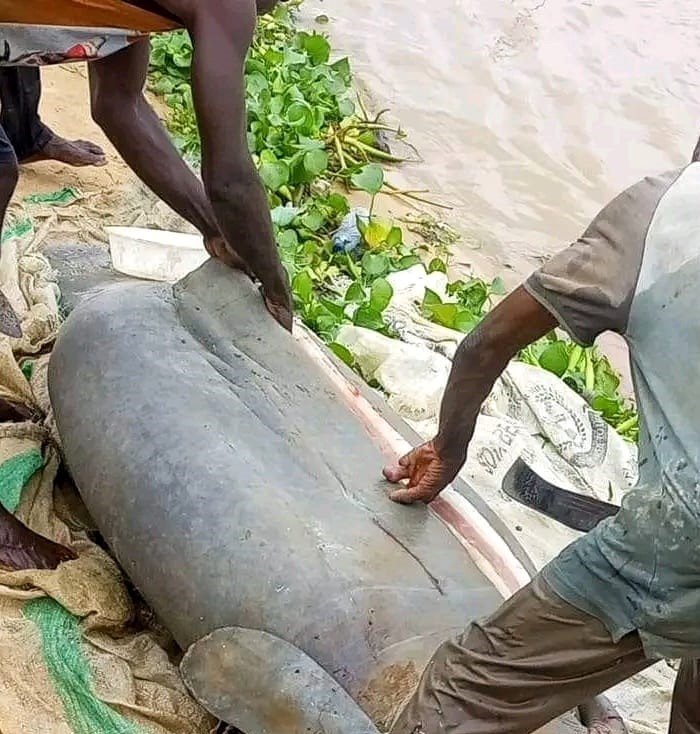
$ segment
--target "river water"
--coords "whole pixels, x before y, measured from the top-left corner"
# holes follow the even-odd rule
[[[309,21],[323,13],[331,21],[325,27],[337,52],[349,55],[355,74],[379,107],[390,107],[420,152],[424,163],[404,167],[409,184],[427,188],[455,207],[447,217],[465,237],[455,259],[489,276],[497,272],[513,283],[574,238],[609,198],[641,177],[686,163],[700,132],[700,4],[695,0],[619,0],[579,2],[572,0],[397,0],[340,2],[331,0],[307,0],[302,11]]]

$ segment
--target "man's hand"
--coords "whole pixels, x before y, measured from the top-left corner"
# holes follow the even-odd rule
[[[406,485],[393,491],[390,496],[391,500],[404,504],[411,504],[415,502],[431,503],[440,493],[457,475],[465,460],[466,456],[459,456],[444,458],[440,456],[433,440],[418,447],[400,459],[397,464],[385,468],[383,473],[386,479],[393,483],[398,483],[408,479]]]
[[[281,297],[279,296],[275,299],[268,296],[264,288],[261,288],[266,307],[271,314],[278,322],[282,327],[291,333],[293,326],[293,304],[290,291],[283,292]]]
[[[239,270],[243,272],[252,279],[254,278],[253,274],[246,262],[227,244],[221,235],[205,237],[204,242],[207,253],[212,257],[220,260],[229,267],[235,270]]]
[[[293,317],[293,302],[286,272],[282,268],[283,274],[279,277],[280,282],[275,283],[275,295],[268,296],[265,289],[261,288],[266,307],[273,317],[288,331],[292,331]],[[211,257],[221,260],[225,264],[235,270],[239,270],[246,274],[252,281],[256,279],[254,273],[248,265],[232,247],[220,235],[205,237],[205,249]]]
[[[389,481],[396,483],[408,480],[405,486],[391,493],[391,500],[408,504],[418,501],[429,503],[455,478],[466,459],[467,448],[472,438],[481,405],[491,390],[495,381],[519,350],[553,330],[557,322],[553,316],[521,286],[492,310],[475,330],[468,334],[458,348],[440,409],[440,424],[437,436],[400,459],[397,465],[385,468],[384,475]]]

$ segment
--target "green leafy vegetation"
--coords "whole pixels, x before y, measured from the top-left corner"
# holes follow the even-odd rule
[[[631,442],[637,442],[639,434],[638,416],[632,402],[622,397],[619,392],[620,377],[608,360],[597,348],[583,348],[568,340],[562,340],[554,332],[523,350],[519,356],[519,360],[545,369],[556,375],[583,397],[595,411],[599,412],[608,423],[615,428],[622,437]]]
[[[350,64],[346,58],[331,60],[331,47],[325,35],[297,29],[291,14],[294,2],[259,20],[258,30],[245,64],[248,144],[268,196],[277,243],[292,284],[297,314],[349,365],[353,356],[335,340],[339,327],[350,323],[395,337],[385,313],[394,295],[387,275],[423,263],[428,272],[448,272],[448,258],[444,248],[433,248],[431,260],[424,249],[406,245],[404,229],[435,232],[437,227],[424,220],[404,227],[375,215],[376,196],[386,192],[405,200],[426,201],[416,192],[399,191],[387,181],[383,165],[401,162],[402,158],[392,153],[389,142],[402,140],[402,132],[382,122],[382,114],[372,118],[352,92]],[[627,439],[636,440],[638,430],[635,411],[619,394],[619,379],[606,359],[593,350],[583,350],[553,335],[524,350],[519,359],[559,375]],[[169,130],[185,155],[196,160],[201,152],[190,85],[191,43],[185,32],[177,32],[154,37],[149,86],[167,102]],[[450,282],[445,299],[427,289],[420,309],[430,321],[466,334],[476,327],[506,288],[499,277],[490,282],[474,278]],[[334,245],[333,236],[352,211],[347,195],[352,191],[366,192],[370,199],[368,215],[355,217],[359,243],[349,249]]]

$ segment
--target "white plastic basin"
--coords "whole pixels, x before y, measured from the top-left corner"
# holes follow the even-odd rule
[[[108,227],[111,259],[115,270],[127,275],[150,280],[174,283],[195,270],[208,259],[201,235],[195,234],[186,234],[160,230],[129,227]]]

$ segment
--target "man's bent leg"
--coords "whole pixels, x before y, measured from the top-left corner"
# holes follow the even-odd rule
[[[0,71],[0,95],[1,105],[0,120],[20,163],[28,163],[44,160],[53,160],[74,166],[105,165],[106,159],[103,150],[93,142],[81,140],[70,141],[60,137],[41,121],[38,110],[41,94],[41,82],[39,69],[35,67],[2,67]]]
[[[147,39],[135,43],[112,55],[89,64],[90,93],[93,118],[103,130],[125,161],[141,180],[180,215],[195,226],[207,238],[219,237],[219,228],[202,184],[177,151],[162,123],[143,95],[149,63],[150,44]]]
[[[560,599],[541,577],[537,578],[504,603],[498,611],[483,623],[474,623],[459,637],[442,645],[427,666],[418,689],[392,728],[392,734],[433,734],[438,731],[453,734],[528,734],[653,663],[645,658],[638,634],[630,634],[615,645],[603,624]]]
[[[21,570],[33,568],[51,569],[56,567],[62,562],[76,557],[70,550],[34,533],[0,505],[0,567],[15,570]],[[14,150],[2,126],[0,126],[0,233],[8,206],[15,189],[18,177],[18,164]],[[16,337],[22,336],[19,319],[6,297],[0,291],[0,333]],[[20,406],[15,406],[4,400],[0,400],[0,419],[4,421],[13,420],[26,420],[30,414]]]
[[[681,663],[674,690],[669,734],[700,734],[700,660],[685,660]]]

